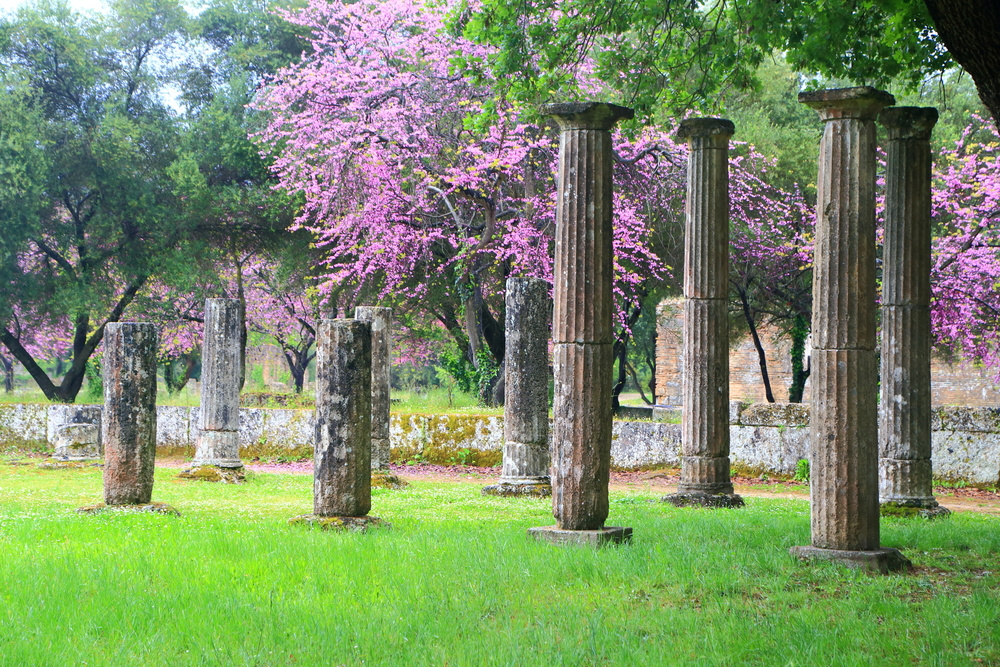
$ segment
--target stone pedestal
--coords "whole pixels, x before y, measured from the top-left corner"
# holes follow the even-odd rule
[[[505,384],[503,468],[499,483],[483,488],[483,495],[545,497],[551,495],[549,443],[548,400],[548,349],[550,313],[549,284],[541,279],[513,277],[507,280],[505,316]]]
[[[604,103],[570,103],[545,105],[541,113],[553,116],[561,128],[557,187],[553,338],[555,386],[553,444],[553,512],[560,530],[589,531],[602,529],[608,514],[608,486],[610,469],[613,314],[612,142],[609,130],[620,119],[633,117],[633,110]]]
[[[56,461],[72,463],[83,462],[92,462],[101,458],[103,454],[101,439],[102,410],[100,406],[86,405],[61,405],[50,407],[48,417],[48,439],[54,449],[53,457]]]
[[[554,527],[540,527],[528,529],[528,535],[536,540],[562,546],[582,546],[594,548],[598,548],[608,545],[615,545],[631,542],[632,528],[628,527],[605,527],[593,530],[567,530],[552,526]]]
[[[200,428],[192,468],[181,473],[182,477],[207,480],[239,481],[243,466],[239,454],[239,404],[241,361],[240,347],[242,326],[239,299],[206,299],[202,357]],[[195,468],[213,466],[221,469],[218,475],[206,475]]]
[[[149,323],[108,323],[105,330],[103,369],[104,384],[103,439],[105,449],[104,496],[106,505],[145,505],[150,503],[153,483],[156,436],[156,378],[158,339],[156,326]]]
[[[730,473],[729,446],[729,359],[728,302],[729,206],[728,155],[729,140],[735,129],[732,121],[715,118],[696,118],[682,121],[677,136],[688,141],[689,153],[685,213],[685,237],[682,406],[682,455],[681,478],[677,492],[662,499],[678,506],[738,507],[743,505],[742,498],[734,493]]]
[[[354,319],[321,320],[317,338],[316,413],[316,430],[314,464],[314,513],[294,520],[316,524],[316,517],[341,519],[339,524],[356,530],[378,520],[367,516],[371,506],[371,357],[372,343],[371,324]],[[324,527],[336,527],[337,521],[321,521]]]
[[[879,497],[883,513],[896,516],[917,515],[932,517],[950,513],[933,497],[931,455],[931,370],[930,278],[931,264],[931,157],[929,139],[939,114],[935,108],[900,107],[883,110],[878,117],[888,132],[883,267],[881,363],[881,397],[879,419]]]
[[[791,549],[799,557],[828,559],[851,565],[857,562],[856,552],[880,553],[877,456],[877,374],[875,346],[875,218],[876,137],[874,119],[882,108],[895,102],[891,94],[866,87],[800,93],[799,100],[817,110],[825,125],[820,147],[813,287],[811,439],[811,547]],[[909,562],[900,555],[894,562]]]
[[[371,404],[372,419],[371,426],[371,453],[372,485],[387,488],[402,488],[406,484],[389,470],[390,456],[390,412],[391,398],[390,375],[392,356],[392,309],[384,307],[359,306],[354,309],[356,320],[371,323],[371,358],[372,374],[371,385],[372,389]]]

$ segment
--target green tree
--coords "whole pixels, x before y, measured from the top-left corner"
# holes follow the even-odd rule
[[[3,149],[8,155],[31,145],[38,155],[23,166],[12,167],[4,160],[0,197],[4,215],[0,219],[5,287],[0,296],[0,340],[25,368],[50,400],[72,402],[80,389],[88,360],[101,342],[106,324],[119,320],[149,280],[167,264],[183,261],[179,254],[190,230],[184,225],[169,168],[174,161],[178,127],[160,96],[165,79],[158,59],[181,37],[186,15],[174,0],[112,3],[108,16],[85,17],[70,11],[65,2],[39,2],[0,22],[0,62],[5,84],[2,106],[14,112],[12,125],[4,114]],[[47,327],[69,329],[71,364],[58,386],[40,365],[36,344]]]

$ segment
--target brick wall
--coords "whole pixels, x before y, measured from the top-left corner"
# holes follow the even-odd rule
[[[986,407],[1000,405],[1000,386],[993,381],[995,371],[960,363],[952,364],[935,357],[932,361],[932,404],[937,405],[954,405]],[[682,299],[671,298],[660,303],[657,310],[656,377],[657,403],[663,405],[681,405],[681,351]],[[749,335],[730,351],[730,399],[748,402],[761,402],[765,400],[757,353]],[[791,380],[790,341],[786,338],[777,338],[772,330],[765,328],[760,331],[761,341],[765,349],[771,386],[776,402],[788,401],[788,390]],[[809,401],[810,384],[807,380],[804,400]]]

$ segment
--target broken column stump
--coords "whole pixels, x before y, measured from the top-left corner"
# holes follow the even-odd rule
[[[547,497],[551,495],[548,405],[548,343],[550,332],[550,315],[549,284],[541,279],[526,277],[510,277],[506,283],[505,312],[505,362],[504,442],[502,472],[499,482],[482,489],[483,495]]]
[[[205,305],[199,421],[200,433],[197,440],[195,456],[190,467],[180,473],[179,477],[205,481],[244,482],[243,466],[239,453],[239,405],[241,362],[241,336],[242,326],[239,299],[207,299]]]
[[[562,544],[586,538],[588,544],[628,541],[632,529],[604,526],[608,513],[608,487],[610,470],[613,321],[612,139],[609,131],[619,119],[634,117],[632,109],[604,103],[586,102],[543,105],[541,113],[553,116],[561,129],[557,186],[553,332],[555,389],[554,406],[552,499],[557,526],[529,529],[529,536]],[[567,530],[579,535],[566,537]]]
[[[800,558],[835,561],[848,566],[882,572],[911,568],[910,563],[898,550],[880,547],[878,492],[877,365],[875,346],[875,238],[876,114],[895,100],[890,94],[867,86],[800,93],[799,101],[817,110],[825,125],[820,147],[813,283],[811,433],[811,546],[792,547],[789,552]]]
[[[314,513],[293,518],[289,523],[303,523],[327,529],[347,529],[363,531],[368,526],[382,523],[380,519],[368,515],[371,505],[371,380],[372,328],[370,323],[352,319],[321,320],[317,333],[316,408],[314,471]]]
[[[879,415],[879,499],[882,515],[938,517],[950,514],[949,510],[939,505],[933,494],[931,452],[931,333],[930,299],[931,243],[931,155],[929,139],[939,114],[935,108],[899,107],[882,110],[878,118],[888,132],[883,265],[881,364],[881,399]]]
[[[103,455],[101,439],[102,407],[90,405],[60,405],[50,406],[48,414],[47,437],[54,450],[52,456],[37,467],[48,469],[79,468],[98,466]]]
[[[153,485],[156,438],[156,378],[158,339],[156,326],[149,323],[122,322],[106,324],[104,338],[103,374],[104,378],[103,440],[105,451],[105,464],[103,474],[105,503],[76,510],[82,513],[92,513],[111,509],[176,514],[176,510],[164,504],[151,502]]]
[[[408,485],[390,471],[390,413],[391,397],[390,376],[392,357],[392,308],[382,307],[359,306],[355,308],[355,318],[360,321],[369,322],[371,326],[371,366],[372,370],[371,387],[372,391],[371,404],[371,455],[372,487],[398,489]]]
[[[693,118],[681,122],[677,137],[687,140],[689,147],[685,216],[684,291],[682,404],[682,454],[681,477],[677,492],[662,499],[677,506],[740,507],[745,503],[734,491],[730,471],[728,291],[729,265],[729,140],[736,128],[730,120],[716,118]]]

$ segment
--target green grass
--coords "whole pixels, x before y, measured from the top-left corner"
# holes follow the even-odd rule
[[[99,470],[42,471],[31,467],[0,466],[0,665],[224,665],[447,664],[452,665],[713,664],[809,665],[986,664],[1000,661],[1000,518],[964,513],[943,521],[884,520],[883,544],[902,548],[919,568],[913,575],[872,576],[829,565],[802,565],[786,555],[788,546],[809,542],[808,507],[804,501],[750,499],[743,511],[680,510],[638,493],[613,493],[610,524],[633,526],[636,536],[631,546],[594,551],[530,543],[525,528],[552,523],[548,501],[482,498],[476,484],[416,482],[406,491],[374,490],[372,513],[390,521],[394,528],[362,535],[325,533],[286,525],[287,518],[311,509],[311,477],[257,474],[243,487],[177,481],[176,470],[158,469],[153,499],[174,504],[184,516],[122,515],[77,516],[72,509],[101,499]]]

